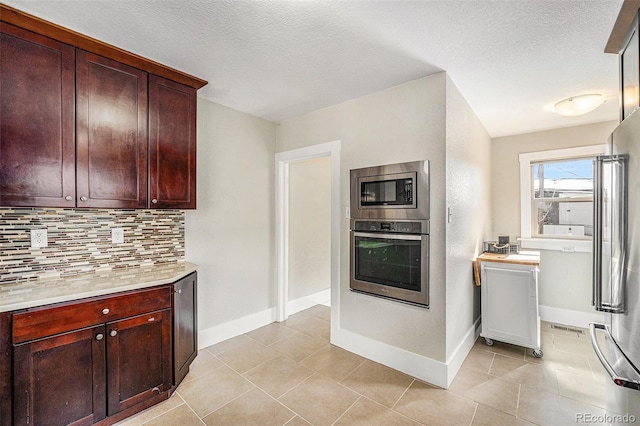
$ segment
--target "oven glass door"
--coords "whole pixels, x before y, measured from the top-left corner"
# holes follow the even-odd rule
[[[353,232],[352,269],[352,288],[357,290],[397,299],[408,302],[428,305],[428,235],[414,235]]]

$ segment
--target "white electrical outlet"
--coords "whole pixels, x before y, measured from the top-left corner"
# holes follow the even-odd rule
[[[31,248],[40,248],[48,246],[47,231],[46,229],[32,229],[31,232]]]
[[[124,232],[123,228],[113,228],[112,231],[112,243],[115,244],[119,244],[124,243]]]

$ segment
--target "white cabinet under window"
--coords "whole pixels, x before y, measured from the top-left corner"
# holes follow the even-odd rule
[[[479,257],[481,274],[482,335],[488,345],[492,345],[494,340],[521,346],[533,349],[533,355],[540,358],[542,354],[540,343],[540,320],[538,306],[538,276],[539,256],[538,252],[527,252],[522,254],[492,254],[486,253]]]

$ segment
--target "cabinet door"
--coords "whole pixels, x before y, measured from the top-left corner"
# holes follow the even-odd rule
[[[0,24],[0,206],[24,206],[75,207],[74,99],[75,95],[74,67],[75,55],[73,47],[4,23]]]
[[[184,378],[188,372],[190,365],[197,355],[198,348],[197,341],[197,274],[193,273],[174,284],[173,301],[173,318],[174,386],[177,386]]]
[[[13,379],[12,362],[11,327],[11,312],[2,312],[0,315],[0,426],[10,426],[12,423],[12,383]]]
[[[148,115],[147,96],[147,73],[138,69],[120,63],[82,50],[77,50],[76,70],[77,98],[77,207],[135,208],[147,208],[147,162],[148,142],[147,119]]]
[[[108,393],[107,397],[108,415],[112,415],[169,390],[171,386],[171,317],[170,308],[122,320],[107,323],[107,385]]]
[[[153,75],[149,75],[149,124],[150,128],[149,149],[149,196],[151,208],[178,209],[196,209],[196,89]]]
[[[482,307],[482,335],[505,342],[530,347],[539,345],[539,339],[538,334],[536,268],[532,266],[517,265],[498,263],[483,262],[482,269],[481,301]]]
[[[105,396],[105,363],[104,326],[102,325],[16,345],[14,349],[14,425],[45,425],[49,426],[73,424],[79,425],[91,424],[105,417],[106,413]]]

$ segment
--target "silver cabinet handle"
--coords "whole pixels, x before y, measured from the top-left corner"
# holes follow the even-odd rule
[[[157,199],[153,199],[150,201],[154,204],[157,204],[158,202],[158,200]]]
[[[106,315],[111,311],[107,308],[104,308],[102,311],[102,314]]]
[[[66,201],[72,201],[73,199],[73,197],[69,195],[68,194],[65,198]]]
[[[80,199],[82,201],[87,201],[88,198],[85,196],[81,196]]]
[[[152,393],[155,395],[159,394],[160,392],[160,391],[159,387],[155,387],[152,389]]]
[[[97,334],[95,338],[96,338],[97,341],[99,341],[103,339],[104,337],[104,335],[100,333],[101,334]]]
[[[115,337],[117,334],[117,330],[111,330],[110,332],[110,336]]]

